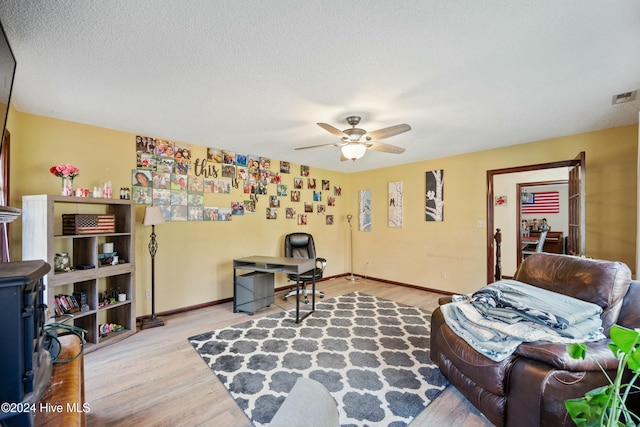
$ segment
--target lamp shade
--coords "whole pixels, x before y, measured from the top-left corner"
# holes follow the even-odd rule
[[[164,216],[163,218],[162,212],[159,206],[148,206],[145,208],[145,212],[143,221],[143,225],[147,226],[160,224],[165,223]]]
[[[352,160],[356,160],[364,156],[367,149],[365,145],[358,143],[350,143],[342,147],[342,153],[345,158]]]

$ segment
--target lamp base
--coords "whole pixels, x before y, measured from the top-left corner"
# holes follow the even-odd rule
[[[164,326],[164,322],[162,318],[154,315],[149,318],[145,318],[142,322],[141,329],[148,329],[150,328]]]
[[[347,277],[347,280],[351,281],[349,282],[354,282],[360,279],[358,278],[360,277],[354,276],[352,273],[351,275]]]

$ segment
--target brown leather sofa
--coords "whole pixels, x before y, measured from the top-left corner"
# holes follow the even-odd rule
[[[588,357],[584,360],[574,360],[568,356],[565,345],[545,342],[523,343],[504,361],[494,362],[476,351],[450,329],[445,321],[441,311],[438,307],[431,318],[431,357],[451,383],[496,426],[516,427],[539,426],[558,427],[575,425],[564,408],[564,400],[583,396],[585,392],[608,382],[595,362]],[[524,260],[513,279],[597,304],[603,308],[602,318],[606,336],[613,323],[630,328],[640,327],[640,282],[632,281],[629,267],[622,263],[538,252]],[[587,354],[597,359],[613,378],[618,364],[607,346],[608,339],[588,344]],[[637,414],[637,402],[634,398],[630,405]]]

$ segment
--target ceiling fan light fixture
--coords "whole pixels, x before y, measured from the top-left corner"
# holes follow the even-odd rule
[[[351,143],[346,145],[341,148],[343,156],[349,159],[354,161],[363,157],[367,149],[366,146],[358,143]]]

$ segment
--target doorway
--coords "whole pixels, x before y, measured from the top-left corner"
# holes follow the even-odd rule
[[[569,252],[573,254],[585,254],[584,230],[585,226],[584,205],[585,161],[585,153],[581,151],[576,158],[569,160],[492,170],[487,171],[487,199],[486,203],[487,209],[487,284],[495,280],[496,263],[494,233],[496,232],[495,225],[495,207],[494,200],[497,195],[494,190],[495,186],[494,178],[500,175],[560,168],[568,168],[569,193],[569,244],[573,244]],[[519,231],[519,226],[514,217],[513,226],[515,231]]]
[[[514,272],[523,260],[523,251],[535,249],[536,239],[542,230],[546,228],[545,241],[541,243],[542,251],[562,254],[567,253],[565,239],[568,234],[568,181],[567,177],[569,172],[566,167],[556,171],[566,179],[552,181],[517,183],[516,194],[521,196],[521,201],[515,210],[516,216],[516,224],[522,225],[515,236],[516,244],[512,252],[515,256],[511,259],[503,256],[503,272]],[[499,223],[497,213],[495,222]],[[528,199],[533,203],[524,203]],[[511,260],[511,265],[507,264]]]

